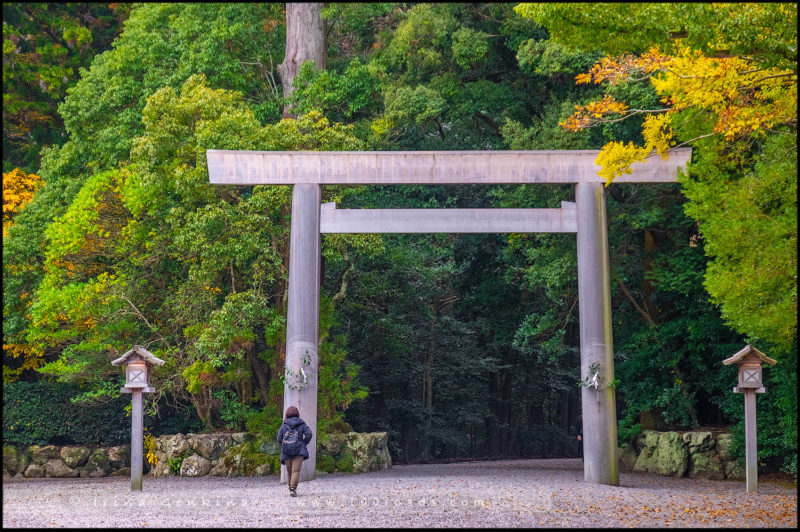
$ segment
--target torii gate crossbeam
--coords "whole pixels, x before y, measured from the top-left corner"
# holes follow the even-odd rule
[[[557,151],[338,152],[274,152],[207,150],[209,177],[211,184],[248,185],[294,185],[292,200],[286,354],[287,379],[284,392],[284,408],[295,404],[314,433],[307,462],[301,473],[302,481],[314,478],[316,454],[317,387],[320,250],[321,232],[576,232],[577,238],[581,374],[584,379],[595,364],[604,384],[614,381],[614,375],[605,192],[596,161],[598,150]],[[405,209],[337,210],[333,204],[321,205],[321,184],[500,184],[575,183],[575,203],[563,202],[560,209]],[[601,386],[596,389],[582,388],[585,481],[618,486],[615,393],[613,387]],[[668,161],[654,155],[632,166],[632,173],[618,177],[615,182],[663,183],[677,181],[677,171],[691,159],[691,148],[671,150]],[[280,482],[287,481],[284,467]]]

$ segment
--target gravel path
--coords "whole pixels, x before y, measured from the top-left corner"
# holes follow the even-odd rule
[[[585,483],[580,459],[552,459],[548,460],[517,460],[426,465],[393,466],[390,470],[359,475],[330,474],[299,485],[297,498],[289,498],[287,486],[279,484],[276,477],[198,478],[165,477],[157,478],[145,477],[143,492],[131,493],[129,477],[90,479],[8,479],[3,482],[2,527],[283,527],[288,526],[319,527],[773,527],[797,527],[797,489],[781,484],[760,482],[758,494],[746,494],[744,481],[706,481],[636,473],[620,474],[620,486],[607,486]]]

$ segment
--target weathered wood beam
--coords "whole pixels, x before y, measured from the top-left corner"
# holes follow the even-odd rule
[[[598,175],[600,167],[595,163],[599,150],[541,151],[447,151],[375,152],[253,151],[207,150],[208,171],[211,184],[253,185],[262,184],[285,185],[300,183],[327,184],[437,184],[562,183],[603,182]],[[632,173],[618,177],[614,182],[673,182],[677,180],[677,168],[684,168],[691,155],[691,147],[673,150],[666,161],[655,153],[643,162],[633,163]]]
[[[335,203],[323,203],[320,213],[320,233],[552,233],[574,233],[578,230],[575,203],[562,201],[562,208],[558,209],[381,209],[335,209]]]

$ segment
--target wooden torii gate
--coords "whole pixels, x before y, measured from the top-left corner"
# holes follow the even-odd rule
[[[599,484],[618,485],[615,389],[606,384],[614,381],[614,373],[605,192],[594,150],[553,151],[312,152],[285,152],[206,150],[210,183],[224,185],[293,185],[290,246],[284,408],[295,404],[314,433],[300,480],[314,479],[316,450],[318,338],[321,233],[424,233],[557,232],[576,233],[577,243],[581,373],[583,380],[594,377],[599,386],[582,386],[582,401],[585,481]],[[560,209],[336,209],[335,203],[321,204],[321,184],[533,184],[537,183],[575,183],[575,202],[562,202]],[[618,177],[616,183],[660,183],[677,181],[677,170],[690,160],[691,148],[673,149],[667,162],[656,154],[632,166],[632,173]],[[284,467],[280,482],[287,481]]]

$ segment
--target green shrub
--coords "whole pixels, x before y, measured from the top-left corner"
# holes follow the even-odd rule
[[[316,469],[328,473],[333,473],[336,467],[336,459],[332,456],[327,454],[319,453],[316,458]]]
[[[155,435],[171,435],[180,433],[185,434],[202,432],[203,424],[199,417],[195,408],[191,407],[178,410],[159,405],[159,417],[152,420],[151,429],[151,433]]]
[[[618,441],[620,445],[625,444],[632,444],[642,432],[641,423],[635,423],[636,414],[632,411],[623,418],[618,421],[617,434],[618,432]]]
[[[280,475],[281,470],[280,455],[271,455],[271,465],[270,472],[273,474]]]
[[[168,466],[173,475],[179,475],[184,457],[183,455],[176,457],[168,460]]]
[[[225,425],[225,428],[232,430],[240,430],[244,429],[249,415],[252,415],[254,409],[243,404],[239,399],[236,394],[229,390],[218,390],[213,393],[214,397],[220,401],[220,416]]]
[[[130,404],[130,395],[124,395],[101,405],[91,406],[74,404],[69,400],[83,392],[77,385],[67,383],[27,382],[3,383],[3,443],[24,447],[32,445],[62,445],[66,444],[111,446],[130,442],[131,420],[126,415],[126,406]]]
[[[336,470],[340,472],[347,472],[349,473],[353,471],[354,463],[354,457],[351,450],[347,447],[343,447],[340,453],[336,459]]]
[[[252,410],[245,415],[245,425],[247,432],[256,436],[266,436],[275,438],[283,421],[282,416],[278,410],[274,406],[270,405],[258,410]]]

